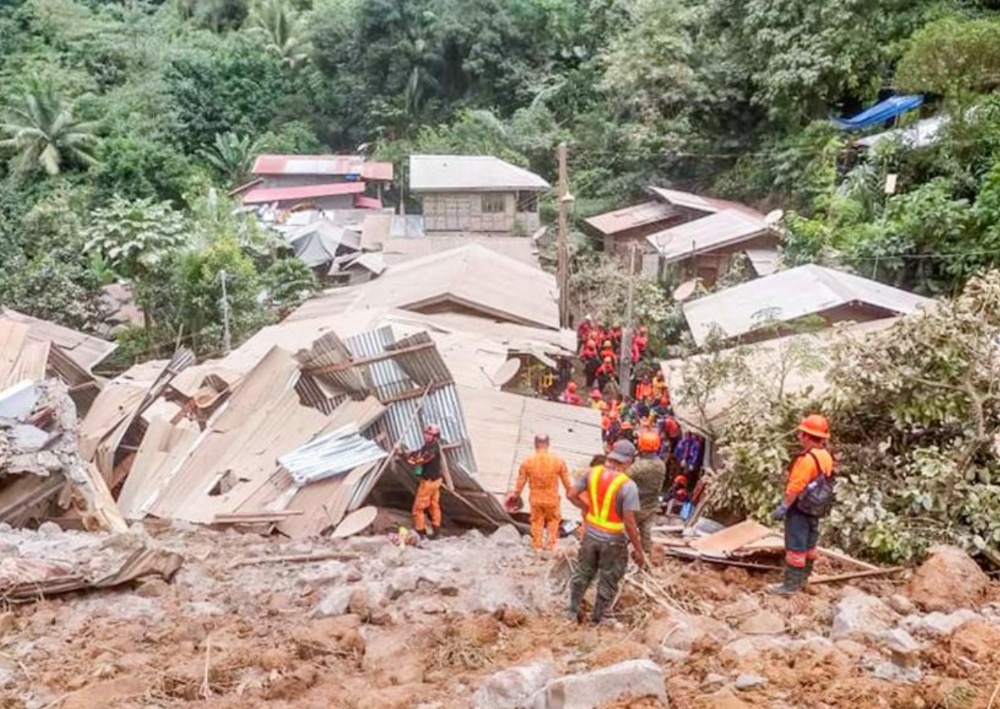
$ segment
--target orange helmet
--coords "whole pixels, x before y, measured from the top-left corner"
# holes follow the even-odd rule
[[[824,416],[817,414],[811,414],[804,418],[798,426],[798,431],[819,439],[828,439],[830,435],[828,422]]]
[[[575,393],[577,390],[577,383],[572,381],[567,384],[567,391],[571,393]]]
[[[648,332],[648,328],[645,326],[640,326],[639,328],[639,332],[644,335]]]
[[[612,347],[612,344],[610,340],[605,340],[603,344],[604,349],[605,348],[609,348]]]
[[[612,363],[613,362],[612,357],[608,356],[606,356],[603,361],[608,364]]]
[[[640,452],[653,453],[658,452],[660,448],[660,438],[654,431],[644,431],[639,435],[638,442],[638,448]]]

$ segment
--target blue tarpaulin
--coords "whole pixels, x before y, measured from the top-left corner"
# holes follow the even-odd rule
[[[857,130],[872,126],[886,121],[918,107],[923,103],[924,97],[920,95],[910,95],[906,96],[894,96],[876,104],[850,119],[831,118],[831,122],[843,130]]]

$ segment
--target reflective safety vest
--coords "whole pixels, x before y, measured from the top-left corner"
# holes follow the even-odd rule
[[[630,480],[628,476],[622,472],[605,471],[603,466],[596,466],[592,469],[588,482],[588,487],[590,508],[586,516],[586,523],[606,532],[613,533],[621,533],[625,529],[623,521],[616,508],[615,501],[621,486]]]

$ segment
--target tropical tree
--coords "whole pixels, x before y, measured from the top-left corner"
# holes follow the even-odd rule
[[[223,134],[216,134],[213,146],[209,149],[200,150],[201,155],[232,185],[238,185],[246,182],[250,174],[254,160],[261,150],[259,140],[255,140],[247,135],[238,135],[231,132]]]
[[[266,39],[266,50],[275,55],[287,66],[293,68],[306,61],[309,56],[309,44],[304,40],[299,16],[282,0],[260,0],[251,10],[251,20],[255,28],[262,32]]]
[[[40,167],[49,175],[56,175],[69,165],[88,165],[97,163],[95,152],[99,143],[96,124],[77,120],[74,116],[74,105],[62,100],[50,87],[36,87],[20,98],[16,104],[8,110],[0,127],[0,135],[6,136],[0,142],[0,148],[14,151],[14,169],[21,174],[28,173]]]

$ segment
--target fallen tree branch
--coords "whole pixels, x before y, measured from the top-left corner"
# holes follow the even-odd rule
[[[907,567],[892,567],[892,568],[861,571],[831,576],[820,576],[810,579],[809,583],[813,585],[838,582],[861,578],[868,578],[894,574],[906,570]]]
[[[274,556],[254,557],[236,561],[229,568],[236,568],[245,566],[278,563],[307,563],[316,561],[335,560],[347,561],[360,559],[362,555],[356,552],[328,552],[317,554],[309,554]]]

